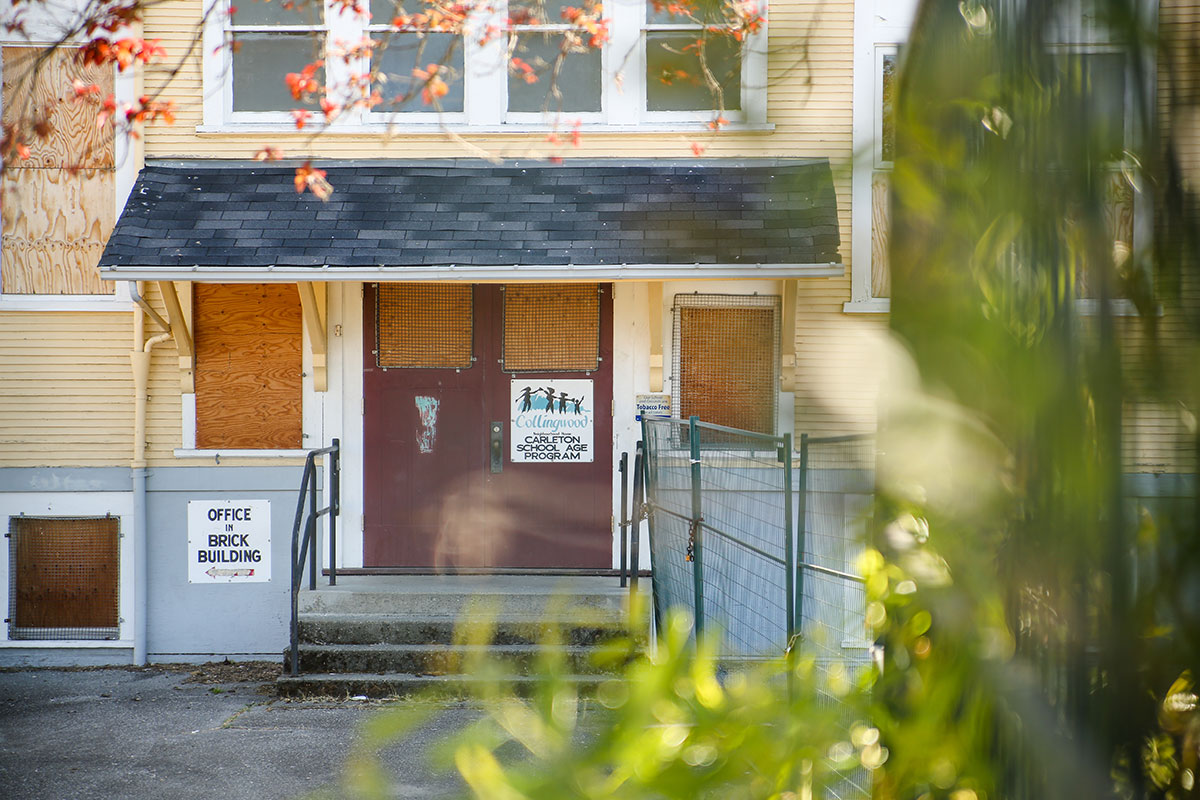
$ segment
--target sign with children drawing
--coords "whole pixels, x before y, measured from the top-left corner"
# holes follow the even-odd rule
[[[592,462],[594,458],[595,399],[593,381],[583,379],[543,380],[520,378],[511,382],[511,461],[515,463],[530,462]]]

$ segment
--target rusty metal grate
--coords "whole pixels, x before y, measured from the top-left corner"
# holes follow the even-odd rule
[[[504,287],[504,342],[503,365],[505,372],[589,372],[598,369],[600,361],[600,286],[595,284],[510,284]]]
[[[778,396],[781,300],[778,296],[691,294],[675,296],[673,311],[673,405],[683,419],[695,414],[704,422],[768,434],[775,433]]]
[[[22,517],[10,517],[9,530],[11,564],[9,638],[14,640],[117,639],[119,634],[119,521],[116,517],[70,518]]]
[[[379,284],[376,295],[376,366],[392,368],[469,368],[473,361],[473,311],[472,288],[469,284],[406,283],[402,284]]]

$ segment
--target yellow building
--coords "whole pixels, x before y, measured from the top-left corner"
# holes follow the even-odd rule
[[[159,40],[168,55],[137,72],[85,72],[63,51],[29,76],[38,47],[55,41],[55,20],[40,20],[2,50],[5,119],[28,103],[49,110],[56,133],[6,173],[0,289],[0,512],[13,532],[46,544],[0,552],[9,624],[0,641],[0,663],[115,662],[275,654],[284,646],[291,513],[306,451],[340,442],[342,487],[337,560],[343,570],[476,568],[605,571],[618,565],[616,459],[639,439],[638,403],[668,403],[673,414],[776,434],[872,432],[887,304],[886,249],[887,98],[899,48],[911,23],[914,2],[790,0],[721,21],[745,27],[741,39],[714,35],[708,51],[713,84],[697,83],[693,44],[708,24],[633,1],[605,5],[607,40],[558,62],[562,41],[588,24],[558,20],[560,7],[509,11],[518,24],[472,16],[461,29],[423,33],[390,28],[382,1],[370,18],[315,4],[270,4],[180,1],[147,5],[141,38]],[[173,101],[174,122],[149,121],[136,139],[101,135],[91,106],[70,96],[76,79],[129,104],[144,96]],[[58,613],[35,563],[72,562],[92,602]],[[284,77],[319,59],[336,114],[303,103],[302,128]],[[252,517],[248,539],[199,541],[202,514]],[[346,91],[375,66],[391,76],[383,105],[356,104]],[[200,558],[235,550],[259,552],[255,576]],[[432,63],[452,77],[435,106],[422,101]],[[1150,438],[1135,467],[1173,472]],[[355,45],[367,36],[389,43],[370,53]],[[1168,424],[1147,409],[1146,431]],[[297,191],[297,166],[313,179]]]

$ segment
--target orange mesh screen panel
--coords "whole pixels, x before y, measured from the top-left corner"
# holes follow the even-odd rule
[[[112,639],[118,636],[119,520],[114,517],[72,519],[56,518],[12,517],[10,521],[10,553],[14,571],[11,586],[10,639]]]
[[[600,365],[600,308],[599,287],[595,284],[509,284],[504,287],[504,368],[505,372],[556,371],[595,371]]]
[[[680,417],[698,416],[701,421],[774,435],[777,399],[779,349],[779,297],[686,295],[677,297],[675,311],[675,351],[674,360],[676,403]]]
[[[442,284],[410,283],[406,284],[380,284],[377,293],[377,366],[405,368],[468,368],[473,360],[472,338],[473,324],[472,286],[468,284]]]

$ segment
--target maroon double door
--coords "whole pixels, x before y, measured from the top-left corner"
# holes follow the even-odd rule
[[[503,291],[499,285],[477,285],[472,288],[474,362],[465,369],[380,368],[376,360],[376,287],[368,284],[364,291],[364,398],[365,470],[364,566],[370,567],[495,568],[602,568],[611,566],[612,518],[612,287],[600,287],[599,368],[590,372],[509,374],[503,370]],[[537,386],[559,379],[594,380],[594,430],[593,461],[583,463],[514,463],[510,457],[513,413],[512,380]]]

